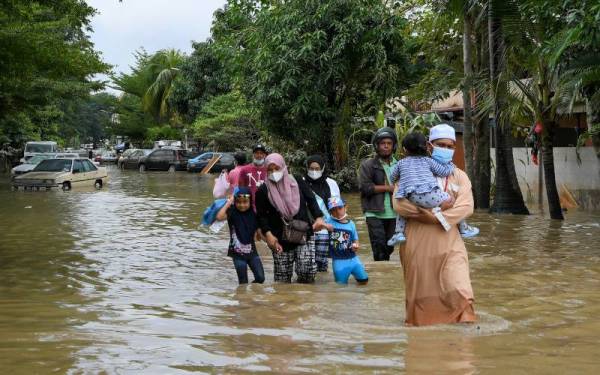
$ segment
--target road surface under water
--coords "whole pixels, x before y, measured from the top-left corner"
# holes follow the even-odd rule
[[[349,211],[358,226],[363,246],[360,255],[371,278],[367,287],[335,285],[331,273],[319,275],[316,285],[285,285],[272,283],[272,259],[265,246],[259,246],[268,279],[264,285],[238,286],[231,260],[226,256],[227,230],[215,236],[198,227],[200,213],[211,201],[212,178],[188,174],[122,172],[111,168],[109,185],[100,190],[41,192],[11,191],[7,178],[0,179],[0,374],[64,373],[161,374],[270,372],[468,374],[597,373],[600,367],[600,213],[569,212],[564,222],[551,221],[541,216],[495,216],[477,212],[469,221],[481,228],[481,236],[467,241],[479,324],[415,328],[404,328],[404,287],[397,253],[387,263],[373,263],[358,195],[348,195]]]

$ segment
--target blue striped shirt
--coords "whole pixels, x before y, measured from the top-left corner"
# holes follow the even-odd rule
[[[429,192],[439,187],[436,178],[437,176],[446,177],[452,174],[455,167],[452,162],[443,164],[429,157],[423,156],[409,156],[400,160],[393,169],[391,176],[392,183],[398,182],[398,189],[395,198],[406,198],[409,194],[414,193],[420,194]]]

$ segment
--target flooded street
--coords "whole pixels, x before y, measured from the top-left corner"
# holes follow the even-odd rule
[[[201,213],[212,200],[212,179],[182,172],[176,174],[124,172],[112,168],[109,185],[100,191],[12,192],[7,177],[0,179],[0,374],[68,373],[159,374],[272,372],[357,373],[496,374],[597,373],[600,368],[600,212],[568,212],[565,222],[553,222],[537,215],[526,217],[475,214],[470,223],[480,227],[482,235],[467,241],[479,323],[475,325],[404,328],[404,286],[397,251],[390,263],[373,263],[358,195],[348,195],[350,214],[357,223],[363,245],[360,254],[371,279],[366,287],[335,285],[331,272],[319,275],[316,285],[273,284],[272,259],[263,243],[259,248],[267,276],[266,284],[239,287],[231,259],[226,256],[227,229],[215,237],[197,226]]]

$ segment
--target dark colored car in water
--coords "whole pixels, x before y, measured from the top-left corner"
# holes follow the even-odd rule
[[[127,149],[122,155],[117,162],[118,167],[121,169],[136,169],[139,167],[139,163],[141,158],[150,154],[153,150],[143,149]]]
[[[138,164],[138,169],[140,172],[144,172],[148,170],[165,171],[174,172],[177,170],[185,171],[187,167],[187,162],[190,156],[185,149],[167,149],[163,148],[154,150],[149,154],[140,158]]]
[[[216,153],[212,152],[206,152],[194,158],[188,160],[187,164],[187,168],[188,172],[201,172],[208,163],[215,155],[222,155],[218,161],[212,168],[210,172],[220,172],[223,170],[231,170],[235,167],[234,162],[234,158],[233,153],[227,152]]]

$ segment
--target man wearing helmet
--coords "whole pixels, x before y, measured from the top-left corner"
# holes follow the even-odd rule
[[[366,219],[373,256],[375,261],[388,261],[395,247],[387,245],[388,240],[393,236],[395,228],[395,213],[392,207],[392,195],[394,187],[390,179],[391,171],[396,161],[393,156],[397,146],[397,138],[395,130],[388,127],[379,129],[374,135],[372,141],[376,155],[372,158],[363,161],[360,166],[359,175],[359,181],[361,196],[361,203]]]

